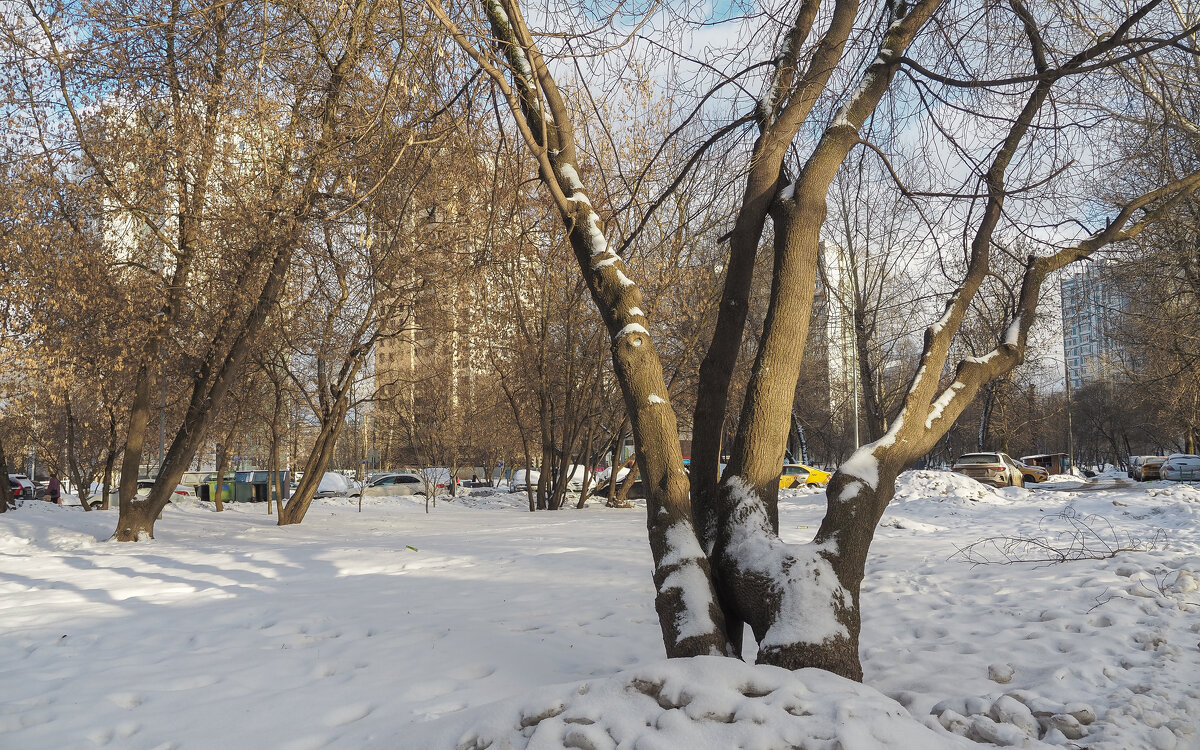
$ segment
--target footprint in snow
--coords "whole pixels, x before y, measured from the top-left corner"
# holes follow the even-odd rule
[[[476,665],[468,665],[457,669],[449,673],[449,676],[455,679],[465,681],[470,681],[483,679],[495,673],[496,669],[494,666],[485,664],[478,664]]]
[[[115,705],[121,708],[128,709],[132,709],[142,705],[143,701],[142,697],[133,693],[114,693],[109,696],[109,700]]]
[[[347,725],[360,720],[369,715],[373,710],[371,706],[364,704],[353,704],[340,707],[326,714],[324,718],[324,723],[330,727],[338,727]]]

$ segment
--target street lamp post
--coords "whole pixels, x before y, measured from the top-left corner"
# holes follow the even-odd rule
[[[1067,430],[1068,465],[1070,470],[1073,471],[1075,467],[1073,445],[1073,429],[1072,406],[1070,369],[1068,364],[1066,367],[1066,375],[1065,382]]]

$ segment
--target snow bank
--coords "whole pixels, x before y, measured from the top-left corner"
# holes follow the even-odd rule
[[[699,657],[646,664],[609,677],[556,686],[427,725],[408,737],[409,746],[463,750],[547,750],[565,748],[672,750],[727,750],[731,748],[841,748],[845,750],[960,750],[972,745],[955,736],[930,729],[915,719],[899,704],[867,686],[813,668],[794,672],[775,667],[751,664],[719,657]]]
[[[893,502],[901,502],[926,499],[941,502],[1003,502],[1009,493],[1010,487],[1002,490],[983,484],[967,476],[946,470],[911,470],[902,473],[897,480]]]

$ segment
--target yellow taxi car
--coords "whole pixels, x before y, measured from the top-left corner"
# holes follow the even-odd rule
[[[799,463],[788,463],[783,465],[779,481],[779,488],[784,489],[798,487],[802,485],[815,486],[823,486],[827,485],[832,475],[831,473]]]

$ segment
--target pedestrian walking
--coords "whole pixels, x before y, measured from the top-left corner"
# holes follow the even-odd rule
[[[55,472],[50,472],[50,477],[47,486],[47,494],[49,501],[60,505],[62,504],[61,495],[61,484]]]

